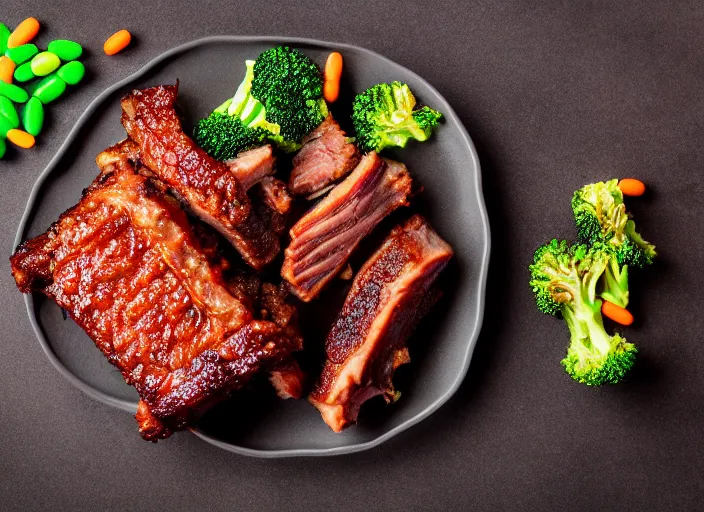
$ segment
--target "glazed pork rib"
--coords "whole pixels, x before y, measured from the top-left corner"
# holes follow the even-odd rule
[[[336,432],[355,422],[361,405],[374,396],[383,395],[387,402],[395,401],[397,396],[392,383],[392,376],[397,367],[410,361],[405,343],[418,322],[440,296],[432,285],[453,254],[451,247],[435,232],[425,219],[416,215],[404,224],[393,229],[381,247],[363,266],[354,280],[351,289],[326,341],[327,360],[317,384],[309,397],[310,402],[320,411],[325,422]]]
[[[268,176],[271,176],[275,171],[273,151],[271,145],[266,145],[261,147],[240,153],[236,158],[229,160],[225,162],[231,172],[244,189],[248,190]]]
[[[143,163],[181,199],[193,213],[219,231],[240,253],[248,264],[259,271],[276,257],[280,249],[278,236],[269,229],[252,207],[245,189],[227,165],[212,158],[195,144],[183,131],[174,107],[178,88],[177,84],[172,86],[160,86],[142,90],[136,90],[122,99],[122,123],[131,139],[138,144]]]
[[[192,424],[201,412],[243,385],[258,371],[289,360],[291,352],[300,348],[301,340],[288,329],[268,320],[255,320],[251,311],[225,288],[218,268],[211,265],[198,246],[183,211],[163,194],[149,178],[136,172],[126,155],[119,155],[130,143],[123,143],[97,158],[103,169],[77,205],[68,210],[45,233],[22,244],[11,257],[12,273],[21,292],[40,292],[51,298],[79,324],[140,395],[137,418],[142,436],[150,441],[163,438]]]
[[[411,178],[405,166],[399,162],[381,159],[374,151],[363,157],[353,172],[290,229],[291,242],[286,251],[281,274],[290,283],[292,293],[307,302],[315,298],[326,284],[343,268],[349,257],[358,244],[381,220],[398,207],[405,205],[411,189]]]
[[[303,139],[303,146],[293,159],[293,167],[290,178],[289,185],[290,191],[295,195],[315,195],[346,175],[354,169],[359,160],[359,155],[355,145],[349,141],[344,132],[330,114],[317,128]]]

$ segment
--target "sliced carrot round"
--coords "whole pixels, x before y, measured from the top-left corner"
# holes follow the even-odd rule
[[[634,319],[633,315],[626,309],[619,306],[608,301],[603,301],[602,306],[602,312],[605,316],[618,323],[627,326],[633,324]]]
[[[624,195],[631,196],[640,196],[644,194],[646,189],[645,184],[641,181],[637,179],[631,178],[627,178],[619,180],[618,186],[621,190]]]
[[[36,36],[40,28],[39,22],[35,18],[31,17],[21,22],[10,35],[7,41],[7,48],[13,48],[18,47],[28,43]]]

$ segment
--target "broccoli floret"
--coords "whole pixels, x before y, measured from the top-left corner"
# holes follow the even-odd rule
[[[274,140],[278,138],[279,126],[266,121],[266,113],[262,104],[252,97],[250,93],[253,76],[253,69],[254,61],[246,61],[246,72],[243,81],[238,88],[233,98],[229,99],[217,108],[206,118],[200,120],[194,130],[194,139],[202,148],[214,157],[220,160],[226,160],[234,157],[240,152],[264,144],[266,140]]]
[[[223,161],[234,157],[241,152],[261,145],[266,138],[268,134],[265,130],[258,128],[251,128],[245,125],[240,119],[221,112],[213,112],[206,118],[199,120],[194,129],[194,139],[199,146],[216,159]]]
[[[637,348],[620,335],[610,336],[604,329],[601,311],[602,302],[596,295],[596,286],[609,264],[609,255],[601,248],[591,248],[584,244],[572,245],[564,241],[553,240],[538,249],[535,253],[533,263],[530,267],[531,277],[530,284],[534,293],[538,309],[544,313],[563,317],[570,331],[571,339],[567,354],[562,363],[568,373],[574,380],[591,386],[620,382],[634,364]]]
[[[654,246],[644,240],[636,230],[634,221],[630,219],[623,201],[623,195],[618,185],[618,180],[613,180],[587,185],[576,191],[572,200],[572,207],[578,231],[578,238],[583,242],[608,254],[610,260],[604,273],[602,298],[624,308],[628,305],[629,298],[628,279],[628,266],[643,268],[652,263],[656,254]]]
[[[263,52],[259,55],[254,63],[254,78],[251,85],[251,95],[265,106],[267,120],[280,126],[280,135],[286,142],[299,143],[302,138],[322,123],[329,113],[323,97],[323,82],[320,70],[312,60],[297,50],[284,46],[280,46]]]
[[[356,141],[359,148],[364,152],[377,151],[390,147],[405,147],[410,138],[419,141],[426,141],[431,135],[433,130],[443,117],[441,113],[426,106],[414,111],[416,100],[408,85],[400,82],[376,84],[356,96],[353,102],[352,120],[356,134]]]
[[[606,182],[600,182],[584,186],[575,192],[572,201],[572,207],[578,231],[579,241],[590,245],[599,242],[603,242],[614,246],[619,265],[626,265],[642,268],[652,263],[656,255],[655,247],[644,240],[636,230],[635,224],[627,212],[623,200],[623,195],[618,185],[618,180],[614,179]]]
[[[287,47],[278,47],[264,52],[255,60],[246,60],[246,73],[234,96],[221,105],[207,118],[198,123],[194,132],[195,141],[214,157],[223,160],[235,157],[238,152],[270,142],[288,153],[299,149],[301,139],[320,124],[328,114],[327,106],[322,96],[322,78],[316,64],[303,54]]]

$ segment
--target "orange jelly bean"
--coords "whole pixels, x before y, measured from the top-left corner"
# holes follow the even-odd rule
[[[636,179],[630,178],[626,178],[619,181],[618,186],[621,190],[624,195],[629,196],[640,196],[644,194],[646,189],[645,184],[641,181]]]
[[[340,82],[343,66],[343,59],[341,54],[337,52],[334,52],[329,55],[325,65],[324,76],[323,94],[326,101],[331,103],[336,101],[338,99],[340,87]]]
[[[30,42],[37,34],[39,32],[40,26],[39,22],[35,18],[31,17],[26,19],[18,25],[8,38],[7,45],[8,48],[13,48],[21,46]]]
[[[13,83],[12,82],[15,69],[15,64],[9,57],[5,56],[0,56],[0,80],[9,84]]]
[[[35,138],[30,134],[22,130],[16,129],[12,129],[8,131],[6,136],[8,140],[17,146],[23,148],[27,149],[33,147],[35,144]]]
[[[123,29],[117,32],[111,36],[105,41],[104,46],[104,51],[107,55],[111,56],[116,54],[121,51],[128,46],[131,41],[131,35],[129,31]]]

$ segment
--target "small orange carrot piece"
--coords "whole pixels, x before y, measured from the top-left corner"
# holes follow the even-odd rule
[[[0,80],[11,85],[13,78],[15,67],[15,63],[9,58],[5,56],[0,56]]]
[[[645,184],[641,181],[636,179],[630,178],[626,178],[619,181],[618,186],[621,190],[624,195],[629,196],[640,196],[644,194],[646,189]]]
[[[6,136],[8,140],[17,146],[23,148],[27,149],[33,147],[35,144],[35,137],[28,133],[22,130],[16,129],[12,129],[8,131]]]
[[[114,55],[121,51],[128,46],[131,41],[131,35],[129,31],[123,29],[117,32],[111,36],[105,41],[104,46],[104,52],[109,56]]]
[[[608,301],[604,300],[602,304],[602,312],[605,316],[618,323],[627,326],[632,324],[634,320],[633,315],[626,309],[619,306]]]
[[[338,99],[340,88],[340,82],[343,66],[343,60],[342,55],[338,52],[332,52],[327,59],[324,72],[324,80],[323,93],[325,101],[332,103]]]
[[[40,26],[39,22],[35,18],[31,17],[21,22],[10,35],[7,41],[7,48],[14,48],[29,43],[37,34],[39,32]]]

